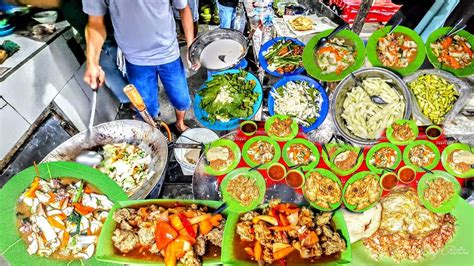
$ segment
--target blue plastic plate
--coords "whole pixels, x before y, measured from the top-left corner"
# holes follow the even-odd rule
[[[235,118],[230,120],[226,122],[217,121],[217,120],[213,123],[207,121],[208,113],[200,107],[202,99],[197,92],[194,100],[194,110],[195,116],[201,125],[212,130],[230,130],[234,129],[238,127],[241,120],[248,120],[252,118],[256,113],[260,107],[262,103],[263,97],[263,92],[261,84],[258,80],[250,71],[247,75],[246,80],[253,80],[257,83],[253,91],[259,93],[259,95],[253,107],[253,112],[249,117],[243,118]],[[235,69],[230,69],[218,73],[213,75],[221,75],[227,73],[238,73],[242,71]],[[212,75],[205,81],[207,82],[213,79]],[[204,83],[199,90],[205,89],[205,83]]]
[[[274,100],[271,94],[275,89],[285,85],[288,81],[306,81],[312,86],[320,92],[321,96],[323,102],[322,102],[320,111],[320,115],[314,123],[308,127],[302,127],[303,131],[307,133],[315,129],[321,125],[325,119],[328,113],[329,107],[329,100],[327,95],[322,85],[313,79],[301,75],[291,76],[282,78],[276,83],[274,85],[269,94],[268,99],[268,110],[270,115],[275,115],[274,108]]]
[[[267,51],[280,40],[290,40],[294,43],[303,47],[305,47],[304,43],[294,38],[286,37],[277,37],[268,41],[264,44],[261,46],[258,57],[260,65],[265,71],[271,75],[279,77],[295,75],[297,75],[301,74],[305,70],[303,66],[301,66],[293,71],[282,74],[278,73],[279,72],[269,70],[267,61],[264,57],[263,53]],[[301,63],[303,59],[301,54]]]

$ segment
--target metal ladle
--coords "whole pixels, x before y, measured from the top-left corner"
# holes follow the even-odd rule
[[[372,95],[369,94],[358,79],[357,80],[356,76],[352,73],[350,74],[353,80],[355,81],[356,85],[357,86],[361,87],[367,94],[370,98],[372,102],[376,104],[383,105],[387,104],[380,96]]]
[[[99,153],[95,151],[89,150],[85,150],[87,151],[84,151],[75,158],[75,161],[82,164],[92,167],[96,167],[103,160],[103,156]],[[85,135],[85,140],[89,142],[90,144],[91,140],[91,133],[94,122],[97,100],[98,88],[94,89],[93,90],[93,94],[91,111],[88,128]]]

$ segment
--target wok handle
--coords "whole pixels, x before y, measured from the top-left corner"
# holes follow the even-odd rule
[[[144,101],[137,89],[133,84],[129,84],[123,88],[124,93],[125,93],[135,107],[139,112],[143,112],[146,108]]]

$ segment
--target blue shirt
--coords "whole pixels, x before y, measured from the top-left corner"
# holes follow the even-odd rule
[[[117,44],[122,50],[128,62],[137,65],[147,66],[152,65],[160,65],[172,62],[179,58],[180,54],[177,40],[175,23],[170,2],[172,2],[173,8],[180,9],[186,8],[187,0],[82,0],[83,4],[83,11],[91,16],[103,16],[109,11],[114,29],[114,34]]]

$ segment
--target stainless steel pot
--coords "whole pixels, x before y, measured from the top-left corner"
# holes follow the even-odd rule
[[[372,145],[376,143],[378,139],[367,139],[361,138],[355,135],[350,131],[341,115],[343,111],[343,103],[349,90],[355,85],[354,80],[349,75],[339,83],[333,95],[331,102],[331,115],[337,130],[341,135],[352,143],[360,145]],[[362,79],[369,77],[379,77],[384,79],[388,79],[393,81],[394,88],[398,90],[403,95],[406,104],[403,118],[408,120],[411,116],[412,108],[412,101],[410,93],[405,83],[396,75],[388,70],[381,68],[374,67],[370,68],[365,68],[353,72],[357,78]]]
[[[248,51],[248,41],[246,37],[239,31],[231,29],[222,29],[218,28],[207,32],[197,37],[191,45],[189,49],[189,53],[188,55],[189,59],[192,64],[200,64],[207,69],[211,71],[220,71],[232,68],[240,62],[246,55]],[[204,49],[209,45],[214,42],[219,40],[232,40],[237,42],[241,45],[243,49],[242,53],[236,62],[230,63],[225,67],[217,69],[210,68],[209,66],[205,66],[201,61],[201,55]],[[216,53],[220,53],[217,50]],[[221,55],[225,57],[225,54]]]
[[[124,142],[136,145],[151,155],[150,169],[155,172],[153,176],[133,192],[133,194],[129,195],[130,199],[143,199],[152,191],[155,186],[160,185],[160,190],[163,180],[168,158],[168,148],[167,141],[163,134],[157,129],[152,127],[146,123],[133,120],[119,120],[97,125],[92,128],[90,140],[86,139],[86,131],[79,133],[60,145],[46,156],[42,162],[59,161],[73,161],[79,154],[85,150],[93,150],[101,147],[107,144],[120,143]]]

